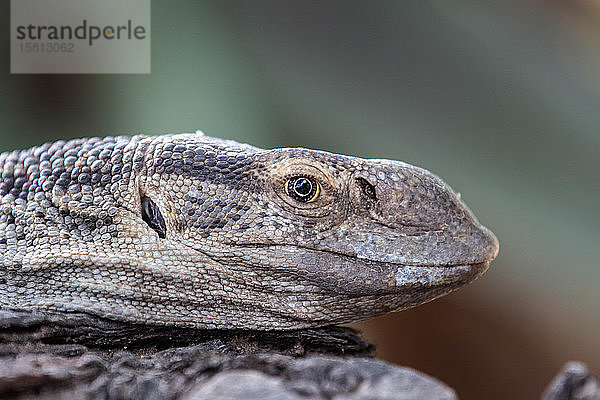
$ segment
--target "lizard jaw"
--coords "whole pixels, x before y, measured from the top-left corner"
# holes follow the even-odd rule
[[[473,263],[461,262],[454,264],[432,265],[422,264],[414,265],[378,260],[367,259],[351,255],[303,246],[258,244],[249,244],[232,246],[232,253],[240,254],[246,263],[259,263],[263,260],[269,260],[266,265],[256,265],[265,268],[269,268],[284,274],[292,274],[312,283],[333,294],[343,294],[357,297],[375,295],[401,295],[408,291],[416,291],[421,293],[422,297],[428,297],[427,293],[433,288],[437,294],[441,288],[447,288],[444,293],[452,291],[476,279],[488,269],[491,259]],[[220,260],[230,264],[232,260]]]
[[[461,286],[470,282],[476,279],[484,273],[490,265],[490,261],[471,264],[443,266],[402,266],[397,269],[396,276],[396,285],[399,287],[430,287],[449,286],[456,285]]]

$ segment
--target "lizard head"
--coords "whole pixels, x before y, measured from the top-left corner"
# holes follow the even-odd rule
[[[237,309],[237,318],[246,309],[249,321],[237,323],[245,327],[268,328],[293,328],[354,321],[424,303],[458,288],[480,276],[497,255],[498,243],[493,234],[479,223],[457,194],[438,177],[423,169],[398,161],[364,159],[299,148],[265,150],[195,135],[181,135],[153,141],[145,154],[147,169],[142,173],[140,191],[142,217],[160,240],[176,241],[207,259],[206,286],[220,288],[214,291],[214,304],[228,304],[227,310]],[[175,154],[180,166],[168,162]]]

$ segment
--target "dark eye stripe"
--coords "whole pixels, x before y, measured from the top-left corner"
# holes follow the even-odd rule
[[[286,183],[285,188],[286,193],[291,197],[298,201],[303,202],[310,202],[316,200],[319,194],[320,190],[319,184],[312,178],[305,176],[299,176],[290,178]]]

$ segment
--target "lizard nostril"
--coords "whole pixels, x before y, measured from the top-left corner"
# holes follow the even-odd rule
[[[374,186],[365,179],[360,177],[357,180],[357,181],[361,188],[364,195],[373,200],[377,200],[376,190]]]
[[[142,219],[157,233],[160,238],[166,238],[166,225],[163,217],[158,206],[149,198],[145,196],[142,196],[141,201],[142,215]]]

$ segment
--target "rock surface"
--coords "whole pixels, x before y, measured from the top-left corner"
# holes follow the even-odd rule
[[[356,331],[348,328],[333,327],[281,332],[237,331],[208,331],[124,324],[81,314],[65,315],[34,314],[0,311],[0,398],[25,399],[250,399],[329,399],[342,400],[375,399],[456,399],[454,392],[441,382],[411,369],[394,366],[371,358],[374,346],[362,340]]]
[[[572,361],[566,364],[550,384],[544,393],[542,399],[545,400],[600,400],[600,383],[597,378],[589,370],[586,365],[580,362]]]

